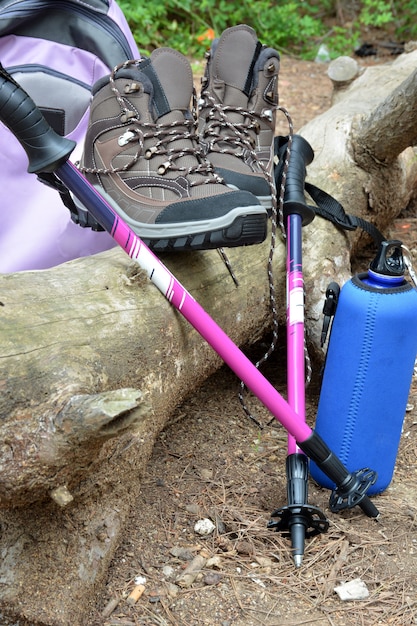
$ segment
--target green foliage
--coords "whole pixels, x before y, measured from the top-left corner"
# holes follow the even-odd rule
[[[355,24],[351,24],[347,27],[335,26],[334,25],[325,40],[330,52],[331,59],[339,56],[352,54],[352,52],[360,46],[360,30]]]
[[[213,37],[219,36],[224,29],[235,24],[246,23],[254,28],[263,42],[281,51],[307,59],[314,58],[321,43],[326,42],[332,57],[342,54],[350,54],[359,42],[361,32],[365,27],[378,28],[391,27],[390,34],[399,38],[417,38],[417,21],[411,17],[417,12],[417,0],[363,0],[359,2],[352,0],[345,0],[342,7],[349,9],[352,18],[342,23],[338,22],[338,8],[340,3],[336,0],[287,0],[280,2],[273,0],[201,0],[197,3],[193,0],[146,0],[119,0],[119,4],[126,15],[140,50],[145,53],[162,46],[173,47],[189,57],[202,58]]]
[[[396,26],[396,33],[399,38],[405,40],[415,40],[417,37],[417,22],[415,18],[417,10],[417,0],[404,0],[397,4],[399,5],[393,3],[392,9]]]
[[[360,22],[367,26],[381,27],[392,22],[394,18],[392,11],[392,3],[385,0],[366,0],[359,16]]]
[[[190,0],[167,0],[163,2],[152,0],[141,3],[136,0],[119,0],[119,4],[126,15],[140,49],[147,50],[166,45],[177,49],[185,55],[202,57],[210,44],[210,28],[217,37],[227,27],[241,23],[249,24],[258,32],[263,41],[278,49],[287,49],[302,55],[307,54],[309,40],[319,38],[324,32],[323,26],[318,16],[318,8],[295,0],[281,3],[269,0],[202,0],[198,3]]]

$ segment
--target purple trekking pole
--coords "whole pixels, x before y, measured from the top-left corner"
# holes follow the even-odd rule
[[[305,420],[305,383],[306,377],[305,366],[304,285],[302,259],[302,228],[310,223],[315,217],[315,210],[306,204],[304,193],[304,185],[306,173],[306,166],[312,162],[314,154],[308,142],[299,135],[293,135],[291,142],[291,149],[285,183],[283,207],[283,215],[286,226],[287,257],[286,261],[287,281],[287,382],[288,403],[301,419]],[[327,531],[329,523],[322,511],[317,507],[308,504],[308,489],[309,467],[308,459],[302,451],[293,437],[288,435],[288,452],[286,460],[287,492],[287,505],[276,510],[271,515],[272,519],[268,524],[268,529],[282,531],[290,536],[294,563],[299,568],[303,560],[305,539]],[[276,144],[282,139],[286,141],[280,149],[277,145],[275,153],[282,154],[281,163],[287,150],[287,138],[277,138]],[[277,167],[275,176],[278,190],[281,184],[281,172]]]
[[[336,487],[331,496],[331,501],[336,499],[339,504],[338,510],[359,505],[366,515],[376,519],[380,513],[367,495],[372,477],[364,481],[362,472],[350,472],[322,439],[315,433],[224,332],[132,230],[114,211],[101,195],[86,180],[69,159],[75,143],[56,134],[47,122],[31,98],[4,69],[0,67],[0,119],[16,137],[26,152],[29,162],[28,172],[38,174],[54,174],[125,251],[134,260],[147,272],[149,278],[173,306],[181,313],[281,424],[294,439],[302,451],[332,480]]]

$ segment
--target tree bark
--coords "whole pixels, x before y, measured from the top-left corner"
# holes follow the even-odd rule
[[[389,165],[407,148],[416,144],[417,140],[417,120],[415,112],[417,105],[417,70],[415,70],[370,113],[359,122],[355,130],[355,140],[353,144],[355,159],[358,164],[366,167],[370,158],[374,160],[377,166]]]
[[[417,183],[417,163],[413,146],[416,134],[415,100],[417,96],[416,72],[417,50],[408,54],[403,54],[392,63],[366,68],[359,77],[348,86],[335,92],[331,108],[304,126],[299,132],[311,143],[315,153],[315,159],[308,169],[308,179],[335,197],[344,207],[346,211],[372,222],[384,233],[388,233],[391,222],[408,204]],[[364,245],[369,243],[369,238],[360,233],[348,234],[351,254],[355,254]]]

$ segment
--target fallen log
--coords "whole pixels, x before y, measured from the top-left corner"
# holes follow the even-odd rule
[[[332,106],[300,129],[299,133],[307,139],[313,148],[316,157],[308,169],[308,180],[337,199],[348,213],[361,217],[373,223],[388,237],[391,223],[409,203],[417,187],[417,162],[414,145],[417,120],[414,104],[417,93],[417,50],[399,56],[394,62],[363,69],[356,79],[334,91]],[[362,232],[342,232],[317,217],[305,235],[306,324],[311,346],[316,356],[320,356],[319,341],[321,306],[324,285],[334,279],[342,285],[351,273],[351,260],[371,243],[369,236]],[[340,251],[333,259],[327,252],[336,249]],[[309,247],[316,245],[316,253]]]
[[[63,485],[78,498],[84,492],[79,480],[98,469],[95,461],[105,441],[126,435],[134,440],[143,428],[154,436],[165,424],[174,407],[220,365],[220,359],[183,318],[169,304],[141,270],[122,251],[115,250],[93,257],[78,260],[43,272],[26,272],[0,276],[1,316],[0,402],[2,454],[0,458],[0,507],[5,508],[27,505],[44,499]],[[261,337],[271,324],[266,266],[268,243],[241,251],[231,251],[229,255],[240,284],[237,289],[216,252],[175,256],[167,261],[179,278],[238,344],[249,344]],[[283,247],[281,243],[277,252],[277,271],[282,275]]]
[[[338,199],[346,211],[370,220],[383,231],[388,228],[392,221],[407,205],[416,186],[417,170],[414,147],[417,125],[414,102],[417,96],[417,50],[403,55],[391,63],[367,68],[352,82],[344,88],[338,88],[334,95],[333,106],[303,127],[299,132],[311,143],[316,157],[307,172],[312,182]],[[357,236],[350,237],[353,253],[360,244]]]

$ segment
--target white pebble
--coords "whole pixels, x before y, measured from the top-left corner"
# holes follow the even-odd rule
[[[345,601],[356,600],[361,600],[366,598],[369,596],[369,592],[364,582],[359,578],[344,583],[339,586],[335,587],[334,590],[339,596],[341,600]]]
[[[194,531],[198,534],[204,536],[210,535],[214,530],[215,529],[215,525],[210,519],[206,518],[205,519],[201,519],[197,521],[194,527]]]

